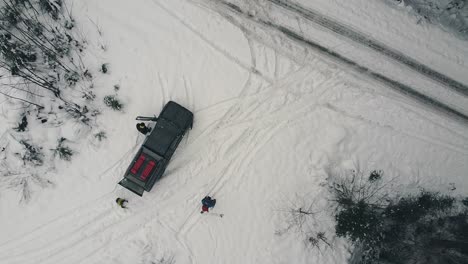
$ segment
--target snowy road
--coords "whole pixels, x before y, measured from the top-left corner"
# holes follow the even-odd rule
[[[406,66],[410,69],[418,72],[448,87],[453,89],[463,95],[468,96],[468,86],[441,73],[436,71],[425,65],[411,58],[399,51],[393,49],[361,33],[356,31],[342,23],[333,20],[314,10],[308,9],[293,2],[281,0],[267,0],[270,2],[299,15],[319,25],[353,41],[366,46],[373,50],[399,62]]]
[[[306,246],[299,234],[277,234],[286,224],[278,210],[298,195],[326,203],[326,191],[323,187],[330,167],[342,168],[359,167],[365,170],[380,169],[399,180],[395,192],[406,192],[420,187],[444,191],[456,185],[455,194],[467,194],[466,173],[468,169],[468,100],[463,82],[441,70],[441,66],[427,67],[389,45],[356,32],[313,9],[289,3],[285,11],[283,0],[225,2],[202,0],[137,0],[138,4],[123,0],[86,1],[76,6],[76,12],[95,18],[109,47],[108,58],[113,73],[101,83],[104,89],[118,83],[128,103],[125,114],[109,114],[100,122],[109,129],[108,143],[97,150],[84,145],[76,162],[66,171],[58,172],[57,189],[47,190],[32,203],[21,208],[1,206],[2,221],[0,247],[0,263],[13,264],[99,263],[120,264],[134,263],[149,264],[174,257],[175,263],[299,263],[345,264],[349,253],[346,241],[333,236],[333,217],[326,214],[313,231],[324,231],[334,246],[317,251]],[[181,143],[162,180],[157,183],[152,191],[140,198],[119,187],[114,188],[141,141],[134,129],[134,116],[155,114],[169,100],[175,100],[195,112],[194,128]],[[200,199],[208,194],[214,196],[218,201],[214,212],[226,214],[223,218],[199,215]],[[113,203],[117,196],[130,199],[130,209],[122,210]],[[351,47],[354,54],[342,53],[344,47]],[[440,63],[456,64],[449,59]]]
[[[316,52],[325,55],[363,75],[367,75],[368,77],[384,83],[386,87],[391,88],[427,106],[435,109],[464,123],[468,123],[468,88],[467,86],[424,65],[415,61],[401,53],[390,48],[352,30],[343,25],[330,20],[319,14],[309,10],[304,9],[294,4],[285,4],[283,1],[269,1],[300,14],[301,15],[333,32],[372,49],[380,54],[384,55],[384,58],[390,58],[408,67],[409,69],[421,74],[443,85],[433,88],[443,91],[427,91],[418,84],[407,85],[403,82],[393,79],[377,69],[371,68],[362,63],[358,60],[354,60],[338,53],[331,49],[312,40],[307,38],[301,28],[293,29],[289,28],[283,24],[279,24],[275,22],[276,18],[265,19],[257,15],[252,15],[252,10],[245,11],[238,6],[226,1],[210,1],[207,5],[228,17],[238,16],[237,23],[246,28],[252,27],[252,23],[280,32],[289,38],[306,46]],[[251,35],[254,35],[255,29],[250,29]],[[247,6],[252,9],[252,4]],[[459,98],[457,103],[454,98]],[[249,25],[244,21],[250,21]],[[452,91],[444,91],[448,89]]]

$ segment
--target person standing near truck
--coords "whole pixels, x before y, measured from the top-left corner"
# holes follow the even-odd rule
[[[116,199],[116,202],[120,207],[125,209],[126,207],[127,209],[126,205],[128,202],[127,200],[119,197],[119,198]]]
[[[137,123],[136,127],[139,132],[145,135],[151,131],[151,128],[147,127],[145,123],[143,122],[139,123]]]

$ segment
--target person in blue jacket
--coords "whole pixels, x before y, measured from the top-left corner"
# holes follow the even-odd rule
[[[207,196],[203,198],[201,202],[202,202],[202,211],[200,213],[202,214],[206,212],[209,212],[209,208],[213,208],[214,207],[216,203],[216,199],[213,199],[209,196]]]

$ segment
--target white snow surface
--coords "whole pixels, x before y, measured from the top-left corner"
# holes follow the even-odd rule
[[[468,127],[466,123],[453,119],[392,90],[380,83],[272,33],[273,42],[254,34],[211,9],[212,1],[154,0],[83,0],[74,2],[73,11],[91,45],[106,44],[107,51],[97,59],[110,63],[110,74],[96,80],[97,92],[108,93],[116,83],[121,87],[119,93],[126,105],[124,113],[106,110],[98,122],[108,133],[108,138],[100,143],[84,139],[72,161],[59,164],[53,180],[55,187],[33,192],[33,200],[26,204],[18,204],[18,194],[9,189],[0,195],[0,264],[107,263],[157,263],[161,259],[173,259],[175,263],[243,263],[346,263],[350,246],[344,239],[333,237],[334,218],[331,210],[325,210],[313,230],[325,232],[334,247],[319,250],[306,246],[301,235],[293,232],[278,234],[287,224],[282,211],[301,199],[316,200],[320,208],[327,208],[327,179],[329,170],[359,169],[365,173],[378,168],[385,172],[384,177],[395,179],[391,189],[397,195],[414,192],[420,188],[458,195],[468,195]],[[298,2],[340,21],[463,83],[467,84],[468,44],[437,28],[418,24],[408,13],[400,13],[377,1],[353,0],[345,1],[316,0]],[[163,178],[141,198],[116,185],[143,140],[135,129],[135,115],[157,115],[168,100],[173,100],[193,111],[195,119],[193,128],[180,144]],[[467,110],[466,97],[450,93],[438,94],[440,86],[408,70],[401,70],[401,65],[356,47],[368,65],[386,65],[382,72],[420,86],[431,83],[428,93],[462,110]],[[209,194],[218,200],[212,213],[223,213],[224,217],[200,214],[200,199]],[[327,47],[351,48],[356,44],[328,34],[321,39]],[[322,29],[310,27],[298,21],[296,25],[305,35],[324,34]],[[115,204],[116,196],[129,199],[129,208],[125,211]],[[272,14],[276,20],[289,25],[291,14]],[[103,33],[99,38],[96,33],[96,24]]]

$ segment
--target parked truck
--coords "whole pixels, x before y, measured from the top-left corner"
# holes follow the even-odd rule
[[[136,194],[142,196],[144,191],[150,192],[157,180],[161,178],[171,158],[185,134],[193,125],[193,113],[175,102],[171,101],[166,104],[158,117],[137,117],[137,120],[156,122],[146,137],[142,145],[136,154],[126,171],[123,179],[118,183],[122,186]]]

